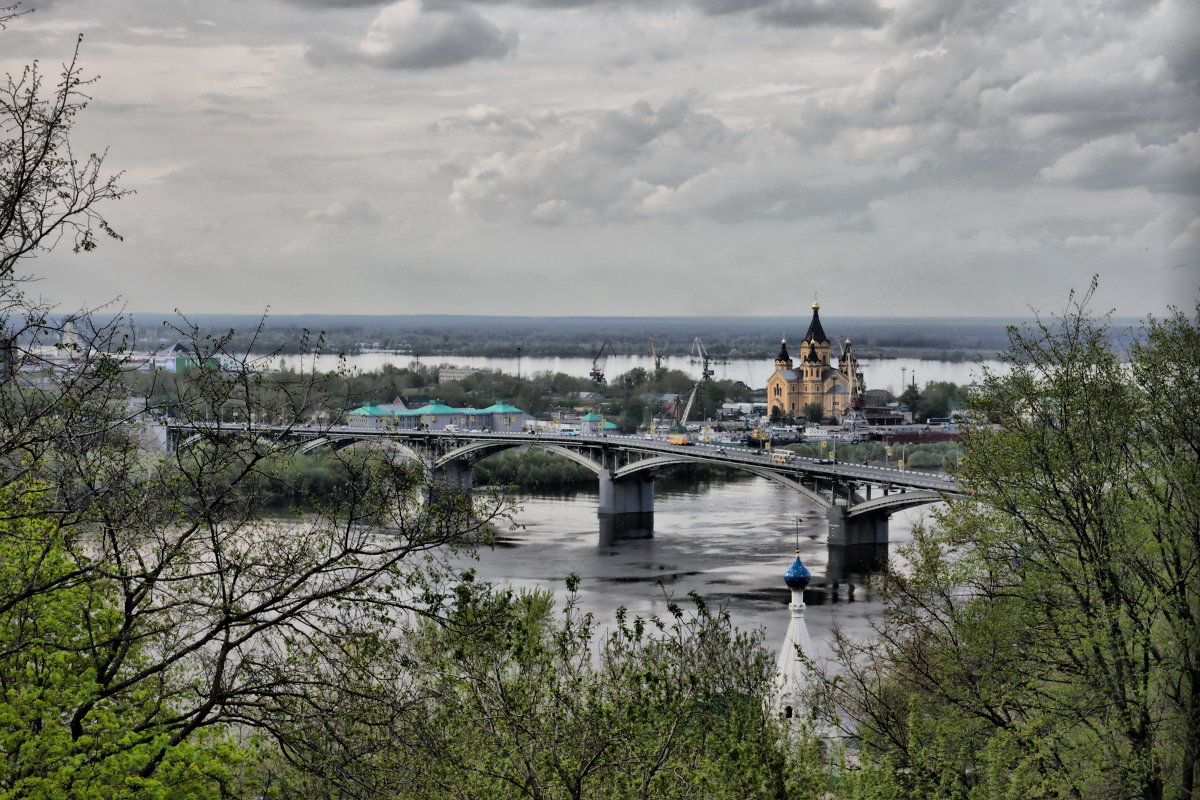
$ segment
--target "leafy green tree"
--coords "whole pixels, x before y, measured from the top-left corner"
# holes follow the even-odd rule
[[[864,768],[847,782],[849,796],[998,798],[1015,797],[1089,797],[1188,798],[1195,797],[1200,636],[1200,479],[1200,432],[1191,409],[1200,377],[1200,315],[1149,321],[1128,362],[1110,343],[1105,323],[1088,316],[1086,297],[1057,322],[1012,330],[1007,374],[989,374],[972,402],[975,411],[1001,423],[971,429],[962,478],[973,495],[952,505],[933,528],[917,531],[907,556],[912,572],[887,577],[888,614],[875,644],[838,643],[845,671],[825,685],[829,700],[848,716],[863,744]]]
[[[780,723],[766,712],[773,673],[771,656],[761,648],[758,636],[734,632],[726,614],[712,612],[696,597],[693,612],[668,602],[669,619],[630,619],[621,611],[609,633],[576,607],[573,594],[557,617],[549,594],[481,589],[462,591],[448,626],[421,624],[408,644],[393,655],[407,663],[407,677],[390,686],[379,680],[331,699],[344,713],[335,728],[313,718],[285,739],[294,763],[304,765],[301,774],[291,773],[313,797],[338,797],[352,785],[361,797],[618,798],[738,798],[812,796],[824,783],[823,767],[812,740],[788,741]],[[370,670],[373,676],[396,674],[386,667]]]
[[[927,384],[921,392],[914,411],[914,419],[922,421],[932,418],[944,418],[949,416],[950,402],[962,399],[960,389],[956,383],[942,381],[934,381]]]
[[[160,727],[152,691],[132,691],[97,699],[96,690],[103,677],[96,656],[97,643],[118,641],[123,615],[115,603],[120,593],[110,580],[85,576],[70,554],[70,537],[46,515],[48,487],[26,484],[0,488],[0,640],[0,782],[0,798],[157,798],[163,800],[222,797],[221,786],[239,774],[239,767],[255,760],[254,746],[239,744],[216,730],[203,732],[188,742],[170,743],[169,727]],[[143,664],[153,660],[142,641],[129,642],[129,658]],[[71,712],[91,704],[92,712],[78,719]],[[159,763],[151,775],[142,775],[147,763]],[[240,786],[249,793],[255,791],[252,778]]]
[[[0,86],[0,280],[16,277],[17,263],[54,247],[64,234],[72,237],[75,252],[93,250],[97,245],[96,232],[119,238],[98,211],[98,206],[128,194],[118,186],[119,175],[106,176],[103,152],[80,159],[73,155],[70,139],[77,117],[87,106],[86,88],[95,80],[85,78],[78,63],[80,38],[53,88],[45,86],[46,77],[36,62],[24,68],[18,76],[6,75]],[[15,4],[0,8],[0,31],[20,15]]]
[[[0,797],[201,797],[238,759],[228,737],[271,730],[280,706],[317,705],[331,682],[345,681],[345,648],[383,647],[393,636],[396,615],[439,615],[445,591],[437,565],[450,549],[482,540],[507,501],[464,496],[439,483],[422,465],[352,448],[329,456],[342,490],[295,519],[270,518],[265,498],[251,489],[259,482],[279,479],[300,447],[286,435],[259,435],[252,421],[276,419],[285,432],[304,421],[323,388],[313,376],[268,381],[245,351],[233,349],[234,335],[202,336],[186,325],[176,331],[199,367],[161,391],[152,381],[142,387],[149,398],[167,397],[169,414],[189,426],[188,441],[170,450],[152,449],[144,404],[130,402],[125,319],[102,325],[83,313],[66,323],[23,293],[16,265],[68,234],[81,251],[95,246],[94,231],[108,231],[95,205],[121,196],[114,180],[101,177],[102,157],[74,162],[67,138],[84,101],[79,69],[73,59],[48,96],[35,66],[0,89],[0,333],[5,364],[0,374],[0,685]],[[256,353],[256,333],[250,331],[246,350]],[[14,16],[0,10],[0,28]]]

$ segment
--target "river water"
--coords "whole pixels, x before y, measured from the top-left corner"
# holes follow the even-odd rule
[[[596,491],[524,495],[517,530],[506,532],[497,547],[481,552],[473,565],[481,579],[519,587],[540,587],[552,591],[561,602],[565,595],[564,578],[572,572],[580,576],[580,607],[610,621],[620,605],[636,615],[667,615],[668,600],[686,601],[689,591],[699,592],[711,605],[725,606],[739,628],[762,628],[767,649],[778,649],[787,628],[789,594],[781,577],[793,558],[797,516],[801,557],[814,574],[814,584],[824,580],[826,561],[826,523],[823,510],[778,484],[758,478],[683,484],[661,480],[656,490],[654,538],[599,545]],[[819,656],[828,655],[831,630],[835,625],[858,637],[869,636],[869,619],[880,611],[880,604],[868,580],[857,576],[851,602],[844,583],[834,602],[810,591],[806,618]],[[931,511],[930,506],[894,514],[890,524],[893,558],[897,546],[910,541],[913,524]]]
[[[914,359],[875,359],[862,362],[861,367],[867,387],[887,389],[897,392],[901,386],[915,381],[919,387],[930,381],[947,381],[962,385],[979,378],[981,365],[998,372],[1005,369],[999,361],[961,362]],[[592,359],[544,357],[515,359],[462,355],[425,358],[420,362],[428,366],[446,365],[496,370],[515,375],[529,376],[541,372],[558,372],[577,377],[589,377],[592,366]],[[276,366],[283,364],[295,369],[303,364],[304,368],[331,371],[343,367],[360,373],[377,371],[387,364],[405,368],[413,360],[411,356],[394,352],[374,351],[340,359],[337,355],[322,355],[314,358],[284,357],[275,362]],[[765,359],[736,359],[712,365],[717,379],[741,381],[752,387],[762,388],[773,369],[773,362]],[[604,367],[605,375],[611,379],[633,368],[653,371],[653,361],[648,355],[609,356]],[[700,367],[684,356],[663,361],[665,367],[699,375]]]
[[[522,496],[517,530],[506,532],[495,548],[481,552],[473,565],[481,579],[519,587],[540,587],[554,592],[560,603],[566,596],[564,581],[569,573],[580,575],[580,605],[601,621],[610,620],[621,605],[637,616],[666,615],[668,601],[686,601],[689,591],[699,592],[710,604],[724,606],[741,629],[762,629],[766,647],[777,649],[787,628],[789,594],[781,579],[795,552],[795,518],[800,517],[800,554],[818,581],[823,583],[827,559],[825,511],[780,485],[757,477],[740,480],[682,484],[661,478],[656,489],[654,538],[600,545],[596,489],[554,494],[538,493]],[[860,638],[870,635],[870,619],[881,611],[880,603],[866,576],[852,579],[855,589],[850,601],[844,585],[838,594],[810,593],[806,620],[819,657],[827,655],[834,626]],[[956,362],[909,359],[877,359],[862,364],[866,387],[896,390],[907,382],[949,381],[963,386],[979,378],[981,366],[1005,372],[1000,361]],[[593,363],[587,358],[522,358],[488,358],[477,355],[423,359],[425,364],[493,369],[526,376],[547,370],[587,378]],[[408,366],[411,356],[385,352],[370,352],[340,360],[334,355],[305,360],[304,369],[334,370],[340,365],[357,372],[377,371],[385,365]],[[772,363],[758,359],[715,364],[716,378],[742,381],[753,387],[763,387]],[[935,507],[928,506],[896,513],[890,519],[891,557],[895,563],[897,548],[910,541],[912,527]],[[604,370],[610,379],[632,368],[653,369],[649,356],[615,356],[608,359]],[[664,362],[667,366],[697,374],[700,367],[681,356]],[[283,359],[292,369],[298,366],[296,356]]]

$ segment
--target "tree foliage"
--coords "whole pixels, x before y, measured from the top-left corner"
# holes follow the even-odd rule
[[[169,450],[154,447],[147,407],[128,393],[124,319],[97,324],[87,312],[66,319],[24,295],[14,265],[71,233],[79,250],[92,249],[94,230],[108,230],[95,205],[121,196],[114,179],[101,179],[102,156],[78,162],[71,150],[70,130],[85,101],[79,68],[73,58],[48,99],[36,64],[0,93],[0,339],[6,344],[0,387],[0,683],[6,692],[0,699],[0,797],[186,797],[217,794],[236,763],[253,752],[244,741],[256,731],[270,732],[279,708],[319,704],[329,681],[342,681],[346,651],[391,638],[397,615],[439,615],[447,594],[438,565],[453,548],[481,542],[508,506],[499,497],[460,495],[441,484],[426,464],[401,460],[395,453],[351,449],[331,455],[339,491],[309,505],[303,517],[274,518],[259,487],[269,485],[290,468],[302,444],[288,435],[323,389],[311,373],[290,381],[264,381],[257,362],[231,346],[232,336],[202,336],[187,326],[176,330],[199,369],[170,393],[170,415],[190,427],[190,439]],[[253,431],[253,419],[272,419],[282,426],[272,437]],[[254,783],[238,781],[250,795]]]
[[[794,758],[782,726],[764,710],[773,679],[772,661],[755,636],[735,632],[725,614],[710,611],[697,597],[692,611],[669,601],[669,618],[630,619],[622,611],[607,630],[577,609],[573,593],[557,615],[549,594],[464,587],[448,626],[420,623],[390,657],[405,668],[375,667],[367,684],[330,699],[340,710],[337,720],[306,718],[283,739],[297,770],[289,778],[312,796],[461,798],[781,798],[814,791],[824,783],[823,765],[806,739],[807,762]]]
[[[96,207],[129,193],[119,187],[119,175],[105,175],[105,153],[92,153],[83,158],[75,152],[70,136],[78,114],[84,110],[89,99],[85,92],[94,79],[85,78],[78,63],[80,36],[69,61],[63,65],[57,84],[50,87],[37,61],[25,67],[19,75],[6,74],[0,86],[0,279],[14,276],[18,261],[53,248],[64,234],[71,236],[75,251],[90,251],[97,245],[96,232],[119,238]],[[0,7],[0,31],[18,15],[16,6]]]
[[[1200,314],[1148,321],[1142,341],[1125,357],[1110,345],[1104,322],[1089,316],[1086,296],[1057,322],[1013,330],[1007,373],[988,375],[972,409],[998,425],[972,427],[963,479],[974,495],[952,505],[933,528],[918,531],[907,555],[912,572],[888,576],[888,614],[874,645],[839,641],[845,671],[826,685],[828,697],[852,721],[864,747],[865,768],[850,781],[864,797],[1035,797],[1194,798],[1200,705],[1200,618],[1200,430],[1193,411],[1200,375]]]

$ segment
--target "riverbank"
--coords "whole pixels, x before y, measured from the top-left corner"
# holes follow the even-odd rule
[[[905,468],[954,474],[958,471],[965,450],[961,443],[953,441],[916,444],[886,444],[882,442],[862,442],[853,444],[828,442],[826,446],[815,444],[799,444],[787,445],[780,448],[790,450],[801,456],[813,458],[835,458],[840,461],[865,464],[871,466],[896,467],[901,459]]]
[[[560,456],[533,448],[526,450],[509,450],[488,457],[480,461],[473,470],[475,485],[498,486],[512,486],[527,490],[549,488],[596,485],[596,474],[583,466]],[[687,483],[696,481],[735,480],[746,474],[734,469],[718,465],[688,464],[675,467],[661,477],[660,481]]]

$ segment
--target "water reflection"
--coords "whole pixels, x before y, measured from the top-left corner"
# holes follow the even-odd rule
[[[811,603],[807,624],[822,653],[835,624],[853,634],[866,635],[868,617],[880,609],[868,576],[852,572],[831,576],[824,510],[784,487],[761,478],[681,484],[662,480],[657,487],[653,537],[623,540],[598,537],[595,490],[531,494],[523,498],[516,529],[505,533],[497,547],[482,554],[474,566],[482,578],[516,586],[542,587],[564,596],[564,578],[572,572],[581,576],[580,599],[584,609],[608,620],[620,605],[639,615],[666,614],[668,601],[683,599],[694,590],[712,604],[724,604],[739,627],[763,627],[768,645],[773,648],[787,630],[789,594],[781,579],[795,548],[795,520],[798,516],[800,554],[816,578],[805,600]],[[892,548],[910,540],[912,526],[926,508],[893,514],[890,529]]]

